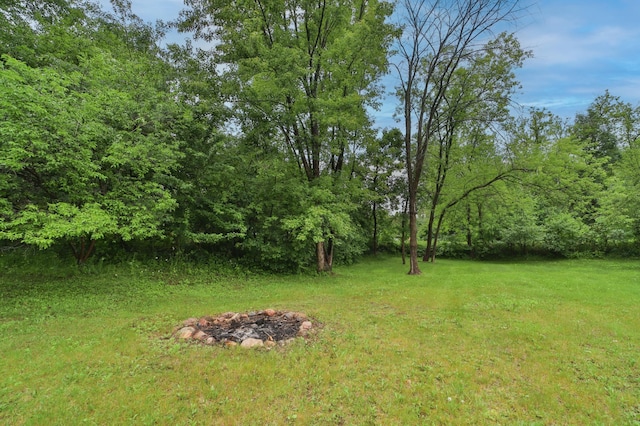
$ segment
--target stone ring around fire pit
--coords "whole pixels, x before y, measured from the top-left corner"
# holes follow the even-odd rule
[[[244,313],[227,312],[216,317],[206,316],[199,318],[190,318],[184,321],[181,326],[177,327],[173,334],[175,339],[200,342],[207,345],[221,344],[228,347],[239,345],[246,348],[257,347],[265,347],[269,348],[279,345],[284,345],[291,342],[297,337],[306,337],[314,329],[314,325],[304,313],[287,311],[278,311],[271,309],[266,309],[261,311]]]

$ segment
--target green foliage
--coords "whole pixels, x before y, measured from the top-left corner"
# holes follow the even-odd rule
[[[3,221],[0,231],[0,239],[16,240],[46,248],[59,240],[73,240],[80,237],[94,240],[117,236],[125,240],[162,236],[161,227],[177,204],[165,184],[179,157],[178,142],[172,135],[171,124],[179,116],[178,107],[171,99],[168,69],[157,57],[152,45],[140,45],[136,51],[119,33],[126,24],[75,14],[61,17],[61,22],[43,26],[41,32],[34,35],[36,40],[54,37],[56,50],[39,53],[44,62],[42,66],[33,67],[8,55],[3,55],[0,70],[0,168],[3,172],[1,190]],[[138,29],[132,25],[128,27],[132,34]]]
[[[335,182],[329,176],[315,180],[312,185],[305,186],[299,200],[301,209],[297,215],[289,215],[282,220],[282,228],[291,234],[297,242],[331,242],[344,252],[338,256],[343,260],[349,262],[360,255],[365,249],[361,231],[354,222],[352,214],[357,205],[359,182],[346,180]],[[336,193],[332,192],[337,188],[342,188]]]
[[[513,71],[529,56],[513,35],[502,33],[479,48],[463,43],[454,49],[437,14],[418,15],[402,29],[423,50],[400,50],[406,63],[394,63],[402,71],[405,107],[411,129],[372,130],[369,113],[382,89],[377,84],[395,56],[389,54],[390,42],[399,30],[388,23],[394,6],[386,1],[332,0],[319,4],[309,1],[190,0],[176,25],[213,44],[211,50],[199,49],[190,42],[159,48],[166,25],[150,26],[133,14],[127,0],[112,1],[113,14],[85,1],[49,0],[4,0],[0,7],[0,250],[26,245],[59,253],[71,246],[78,263],[86,262],[99,241],[100,259],[190,258],[276,272],[301,272],[313,266],[320,272],[357,260],[363,252],[396,251],[401,245],[408,217],[412,238],[423,225],[428,254],[486,258],[526,254],[564,256],[640,253],[640,110],[605,91],[571,126],[546,110],[530,110],[524,117],[510,117],[509,98],[518,87]],[[485,16],[491,24],[506,2],[470,3],[469,16]],[[410,39],[401,39],[397,47],[408,48]],[[440,41],[442,49],[425,54]]]
[[[597,158],[603,159],[609,164],[615,163],[620,160],[622,150],[637,138],[638,120],[638,111],[634,112],[632,107],[606,91],[604,95],[597,97],[584,114],[577,114],[574,126],[572,128],[572,132],[578,139],[585,141],[588,152]]]
[[[393,242],[395,231],[391,218],[391,212],[400,209],[400,205],[406,197],[406,185],[402,171],[403,163],[402,158],[403,136],[399,129],[384,129],[380,137],[369,137],[365,149],[357,157],[357,166],[354,170],[356,175],[362,182],[368,193],[364,197],[364,202],[357,217],[363,229],[369,232],[371,252],[376,255],[379,248],[389,247]]]
[[[340,207],[332,197],[344,188],[340,187],[349,158],[356,153],[359,143],[369,125],[366,107],[372,105],[377,92],[375,82],[385,72],[387,64],[387,49],[391,40],[392,28],[384,22],[391,12],[391,6],[385,2],[331,1],[320,4],[306,0],[290,2],[206,1],[193,0],[186,3],[192,7],[184,12],[179,25],[182,29],[194,31],[197,37],[217,41],[211,57],[224,68],[222,92],[237,108],[236,117],[248,139],[270,145],[281,154],[283,160],[297,165],[300,171],[298,178],[310,182],[309,193],[303,194],[313,202],[285,216],[285,229],[293,232],[297,241],[318,245],[317,269],[323,271],[331,269],[334,237],[350,232],[349,203]],[[338,184],[334,188],[325,187],[326,182]]]
[[[588,226],[568,212],[552,212],[546,214],[544,220],[544,226],[543,247],[550,252],[562,255],[568,257],[584,251],[586,245],[588,230]]]

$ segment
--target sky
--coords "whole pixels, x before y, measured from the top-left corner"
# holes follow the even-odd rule
[[[523,68],[515,72],[522,87],[514,99],[515,103],[525,108],[529,107],[544,108],[561,117],[572,120],[576,114],[585,112],[596,97],[604,94],[606,90],[635,106],[640,104],[640,0],[531,0],[530,6],[513,29],[523,48],[532,51],[534,56],[525,62]],[[131,0],[133,12],[146,21],[174,20],[183,6],[183,0]],[[385,100],[380,111],[374,113],[378,127],[398,126],[392,117],[395,107],[393,100]],[[169,34],[170,42],[183,42],[185,34]],[[108,0],[99,0],[109,9]]]
[[[640,0],[541,0],[530,8],[528,17],[523,18],[516,35],[525,49],[532,50],[534,57],[526,61],[523,68],[516,73],[523,87],[517,99],[524,106],[544,107],[559,116],[573,118],[576,113],[584,112],[597,96],[604,94],[605,90],[636,107],[640,100]]]

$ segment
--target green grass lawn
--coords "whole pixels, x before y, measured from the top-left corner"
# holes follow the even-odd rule
[[[558,261],[487,263],[442,260],[433,265],[422,264],[423,276],[410,277],[397,258],[369,259],[355,266],[337,268],[335,276],[224,276],[212,270],[185,265],[171,267],[136,264],[79,271],[65,268],[29,267],[24,273],[19,266],[0,268],[0,424],[22,425],[119,424],[248,424],[404,425],[419,424],[585,424],[640,425],[640,261]],[[167,338],[175,326],[187,317],[268,308],[303,311],[324,325],[315,338],[268,351],[181,344]]]

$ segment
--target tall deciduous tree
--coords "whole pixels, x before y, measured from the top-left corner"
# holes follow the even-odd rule
[[[440,123],[437,117],[455,72],[469,60],[477,50],[481,49],[491,31],[499,24],[515,16],[520,9],[518,0],[402,0],[398,12],[401,17],[404,30],[397,42],[398,61],[397,70],[400,81],[399,94],[402,104],[405,136],[406,167],[408,184],[410,235],[410,274],[421,274],[418,264],[418,233],[417,218],[419,186],[423,175],[428,147]]]
[[[367,229],[370,229],[371,252],[377,255],[380,239],[380,235],[391,223],[384,224],[384,218],[390,216],[391,211],[398,210],[398,198],[402,196],[399,192],[398,180],[403,178],[402,148],[403,138],[402,132],[398,128],[383,131],[381,136],[372,139],[372,141],[360,155],[360,167],[358,172],[365,187],[370,192],[366,202],[367,212]]]
[[[528,117],[523,117],[506,129],[511,141],[508,147],[510,157],[524,165],[531,171],[508,187],[503,188],[501,199],[505,200],[506,212],[484,210],[485,214],[491,214],[498,225],[498,239],[523,253],[532,248],[559,255],[568,255],[581,249],[586,239],[587,224],[592,222],[592,202],[600,191],[599,181],[603,179],[601,164],[585,151],[585,143],[568,136],[563,121],[546,111],[531,109]]]
[[[620,149],[627,145],[630,139],[634,139],[638,135],[628,134],[628,126],[632,109],[630,105],[621,101],[619,97],[611,95],[607,90],[603,95],[597,97],[588,108],[586,112],[577,114],[572,130],[572,134],[579,139],[587,143],[586,150],[597,158],[605,158],[609,164],[614,163],[620,159]]]
[[[271,134],[290,161],[297,163],[301,176],[311,188],[315,205],[309,206],[308,219],[300,229],[289,222],[292,230],[303,231],[316,245],[317,271],[331,271],[333,256],[333,239],[339,235],[339,229],[349,230],[344,221],[343,208],[335,209],[334,201],[341,197],[321,195],[328,190],[334,192],[342,190],[340,175],[352,149],[351,143],[360,139],[361,130],[370,124],[365,107],[371,104],[376,94],[376,82],[387,67],[387,48],[391,40],[392,28],[384,22],[393,9],[389,3],[375,0],[187,0],[186,4],[192,7],[181,14],[181,28],[195,32],[196,36],[213,42],[213,53],[224,71],[228,97],[238,111],[241,125],[247,132],[258,125],[265,134]],[[327,176],[333,176],[335,184],[327,184]],[[331,200],[326,206],[323,200]]]
[[[84,262],[90,254],[96,240],[109,237],[127,240],[159,236],[162,232],[161,226],[175,206],[175,201],[165,183],[179,156],[172,126],[180,115],[170,91],[170,71],[158,57],[153,30],[139,21],[121,22],[105,15],[90,18],[82,10],[74,9],[54,20],[43,20],[33,35],[33,42],[26,59],[35,59],[32,66],[9,55],[3,55],[0,64],[0,188],[1,207],[0,238],[20,241],[44,248],[62,240],[71,243],[78,262]]]
[[[597,208],[594,214],[595,220],[593,227],[594,241],[601,251],[606,251],[620,246],[623,250],[629,250],[629,243],[635,241],[637,253],[640,236],[640,107],[635,107],[606,91],[604,95],[597,97],[587,110],[586,114],[578,114],[572,132],[586,144],[586,150],[604,161],[608,176],[603,180],[605,189],[597,200]]]
[[[222,251],[235,244],[245,235],[243,208],[238,204],[238,196],[249,177],[249,172],[243,169],[244,157],[239,151],[237,139],[225,131],[225,122],[230,118],[230,110],[222,103],[220,91],[221,80],[217,74],[214,63],[188,42],[185,46],[168,45],[167,57],[176,70],[174,97],[185,110],[178,125],[173,127],[177,137],[182,143],[181,149],[183,153],[178,170],[174,173],[177,201],[179,205],[173,215],[172,233],[175,237],[172,247],[186,248],[194,245]]]
[[[490,136],[491,129],[506,121],[509,116],[508,106],[510,97],[518,86],[513,69],[522,66],[523,60],[530,55],[521,49],[517,38],[504,33],[486,44],[485,48],[471,56],[469,60],[454,73],[443,97],[443,103],[436,113],[433,140],[430,145],[428,162],[430,166],[427,175],[429,214],[427,232],[427,246],[423,259],[434,261],[439,231],[447,211],[471,195],[511,176],[523,168],[502,161],[495,146],[497,138]],[[452,174],[460,183],[452,191],[450,179]]]

